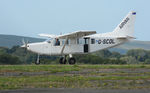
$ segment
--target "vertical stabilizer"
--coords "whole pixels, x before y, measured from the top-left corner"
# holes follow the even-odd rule
[[[134,11],[128,13],[128,14],[122,21],[115,29],[113,32],[118,36],[126,36],[135,37],[133,36],[134,32],[134,26],[136,14],[136,12],[132,12]]]

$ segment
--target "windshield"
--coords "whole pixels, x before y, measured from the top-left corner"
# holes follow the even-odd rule
[[[53,39],[47,39],[46,41],[47,43],[51,43],[51,40]]]

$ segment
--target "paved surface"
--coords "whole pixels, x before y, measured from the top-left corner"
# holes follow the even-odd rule
[[[135,69],[98,69],[100,70],[92,69],[87,69],[80,71],[71,71],[67,72],[68,75],[80,74],[84,75],[85,74],[91,74],[89,73],[94,72],[98,74],[99,73],[109,73],[107,74],[112,73],[121,73],[119,72],[128,73],[139,73],[150,72],[150,69],[144,69],[146,68],[140,69],[142,68],[139,68]],[[42,71],[38,72],[0,72],[0,77],[7,76],[5,77],[13,76],[17,77],[18,76],[33,76],[46,75],[44,76],[49,75],[55,75],[64,76],[62,75],[66,74],[66,72],[63,72],[51,73],[51,71]],[[143,74],[139,75],[142,76],[143,76]]]
[[[105,88],[105,90],[101,89],[103,90],[99,89],[70,89],[56,88],[36,88],[34,89],[26,89],[12,90],[1,90],[0,93],[150,93],[150,89],[141,89],[127,90],[122,90],[118,89],[117,91],[117,89],[113,90],[114,89],[110,90],[111,89],[106,90]]]

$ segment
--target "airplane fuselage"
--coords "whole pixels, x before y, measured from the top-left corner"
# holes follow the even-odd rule
[[[44,55],[59,55],[76,54],[82,54],[95,52],[100,50],[113,47],[121,44],[129,40],[125,39],[119,39],[112,37],[102,37],[100,38],[79,38],[77,39],[73,38],[68,40],[67,42],[68,42],[65,46],[64,50],[63,50],[63,54],[61,54],[62,49],[63,49],[64,43],[65,41],[62,39],[58,40],[60,41],[60,44],[59,45],[55,45],[55,43],[56,43],[54,39],[45,41],[44,42],[34,43],[28,44],[28,45],[27,49],[33,52]]]

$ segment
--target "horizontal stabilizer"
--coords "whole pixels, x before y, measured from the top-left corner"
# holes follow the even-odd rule
[[[135,37],[127,36],[119,36],[121,37],[117,37],[117,39],[137,39]]]

